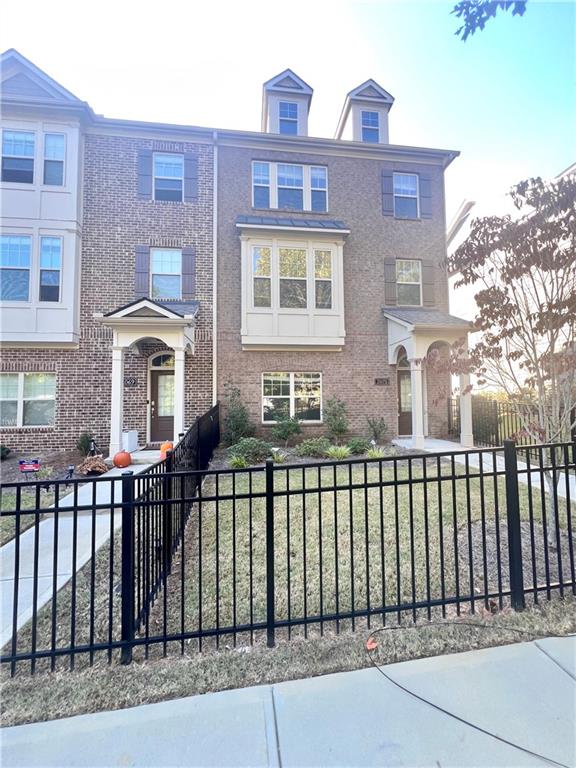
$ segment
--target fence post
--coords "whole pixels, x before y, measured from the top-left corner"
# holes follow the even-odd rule
[[[267,612],[267,646],[270,648],[275,646],[275,602],[274,543],[274,465],[272,459],[267,459],[266,464],[266,578]]]
[[[514,440],[504,440],[504,449],[508,538],[509,569],[511,596],[511,604],[513,609],[519,611],[524,610],[525,604],[522,558],[520,517],[517,462],[516,445]]]
[[[122,553],[121,576],[121,640],[128,644],[121,647],[121,664],[130,664],[132,660],[132,642],[134,638],[134,516],[134,477],[132,471],[126,471],[121,475],[122,487],[122,526],[121,547]]]
[[[163,554],[164,560],[163,564],[164,578],[165,581],[170,570],[171,555],[172,549],[172,534],[173,530],[172,521],[172,478],[169,474],[173,472],[174,466],[174,456],[172,451],[166,451],[165,470],[163,481]]]

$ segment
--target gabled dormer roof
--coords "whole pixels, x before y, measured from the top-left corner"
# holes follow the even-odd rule
[[[386,106],[389,110],[394,102],[394,97],[381,86],[374,79],[369,79],[347,93],[344,105],[336,131],[335,138],[340,139],[344,130],[350,111],[353,102],[365,102],[380,106]]]
[[[88,105],[44,72],[15,49],[9,49],[0,55],[0,84],[2,101],[10,103],[22,103],[81,108],[89,108]]]
[[[263,84],[262,119],[262,130],[266,132],[266,123],[268,112],[268,94],[273,93],[284,94],[288,96],[298,96],[305,97],[307,104],[307,111],[309,112],[313,89],[303,80],[290,69],[288,68]]]

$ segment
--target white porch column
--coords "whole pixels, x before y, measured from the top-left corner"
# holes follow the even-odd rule
[[[460,374],[459,378],[460,388],[460,425],[461,429],[460,434],[460,440],[462,447],[468,448],[473,446],[472,407],[472,397],[470,389],[470,374]]]
[[[109,450],[109,454],[112,458],[122,447],[123,415],[123,379],[124,357],[124,348],[115,346],[112,349],[111,393],[110,441]]]
[[[422,365],[420,360],[410,359],[412,406],[412,447],[416,449],[424,449],[424,429],[423,406],[423,380]]]
[[[174,444],[178,443],[178,437],[179,433],[184,432],[184,413],[185,391],[185,352],[184,348],[174,348]]]

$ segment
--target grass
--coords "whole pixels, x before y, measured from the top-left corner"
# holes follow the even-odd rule
[[[43,490],[38,490],[38,498],[35,490],[23,488],[21,492],[20,506],[24,510],[47,508],[53,503],[54,498],[53,493],[49,493]],[[16,536],[16,514],[0,514],[0,545],[1,547]],[[16,491],[9,490],[2,490],[0,493],[0,512],[13,512],[16,507]],[[36,520],[36,515],[31,514],[21,515],[20,524],[20,532],[22,533],[33,525]]]

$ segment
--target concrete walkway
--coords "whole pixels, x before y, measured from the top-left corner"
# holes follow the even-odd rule
[[[468,466],[479,470],[481,461],[485,473],[494,472],[494,453],[480,453],[485,449],[474,448],[464,449],[461,444],[445,440],[426,438],[422,452],[427,453],[442,453],[460,451],[473,451],[468,454]],[[540,489],[541,485],[541,474],[534,462],[530,467],[531,483],[533,490]],[[557,491],[560,498],[567,498],[567,490],[566,473],[559,470]],[[528,465],[518,459],[518,482],[528,486]],[[411,438],[396,438],[391,442],[399,448],[413,450],[411,444]],[[576,476],[572,474],[569,478],[569,484],[568,488],[571,501],[576,503]],[[504,457],[496,454],[496,472],[504,471],[505,467]],[[454,456],[455,464],[466,465],[466,453]],[[546,459],[543,466],[547,466]]]
[[[74,571],[73,551],[74,533],[74,516],[65,510],[75,505],[74,494],[70,493],[60,499],[58,509],[57,561],[54,565],[54,545],[55,515],[50,513],[50,507],[42,512],[47,516],[38,524],[38,560],[37,611],[51,600],[54,592],[54,576],[56,577],[56,593],[70,580]],[[32,618],[34,601],[34,553],[36,541],[36,528],[32,526],[20,535],[17,618],[17,630]],[[14,601],[15,563],[16,550],[14,538],[0,549],[0,648],[12,638]],[[102,476],[112,481],[106,482],[89,483],[78,488],[77,505],[103,505],[111,502],[113,488],[115,505],[122,501],[122,486],[120,476],[126,470],[114,468]],[[76,557],[76,571],[80,570],[91,557],[92,549],[92,512],[88,510],[77,514]],[[95,523],[95,551],[109,540],[111,528],[111,514],[109,510],[97,511]],[[136,475],[145,472],[152,464],[132,464],[130,468]],[[117,508],[113,514],[112,529],[117,530],[121,524],[121,511]],[[92,499],[94,486],[96,490],[96,499]]]
[[[204,695],[117,711],[3,729],[2,734],[2,764],[7,768],[30,766],[232,766],[448,766],[525,767],[551,764],[471,728],[405,693],[387,680],[374,668],[308,679]],[[461,718],[562,765],[574,766],[576,758],[574,728],[576,713],[576,636],[572,636],[400,663],[383,668],[394,680]]]

